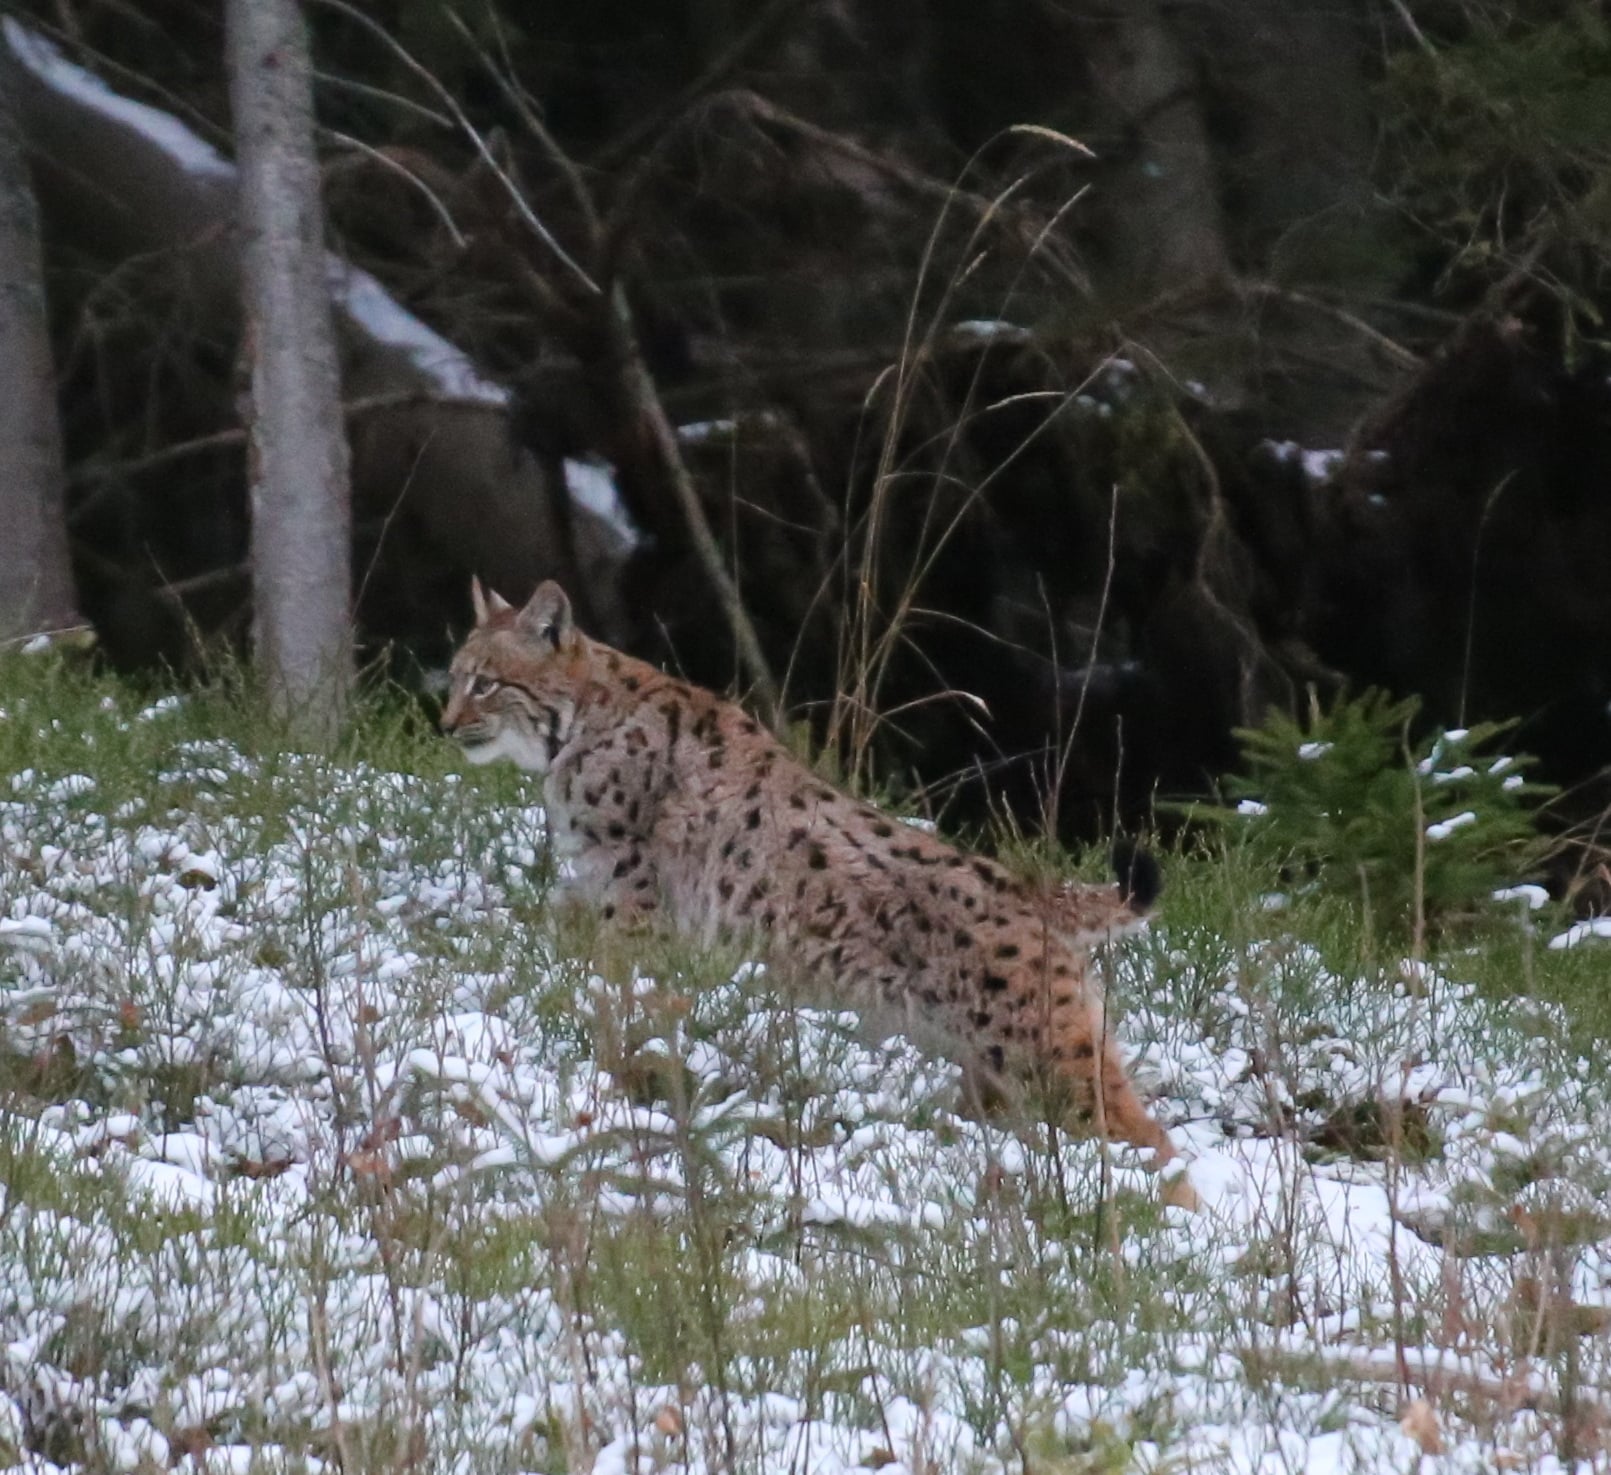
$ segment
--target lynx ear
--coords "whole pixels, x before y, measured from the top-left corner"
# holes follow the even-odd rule
[[[1120,836],[1113,844],[1110,857],[1122,900],[1139,916],[1145,916],[1155,904],[1162,889],[1162,879],[1156,859],[1132,839]]]
[[[513,607],[496,592],[485,590],[478,577],[472,575],[471,594],[477,625],[485,624],[494,615]]]
[[[543,641],[557,652],[575,643],[576,635],[571,603],[564,591],[555,581],[542,582],[518,616],[517,625],[529,637]]]

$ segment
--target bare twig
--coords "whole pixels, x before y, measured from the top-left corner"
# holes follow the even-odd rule
[[[813,0],[771,0],[737,36],[704,69],[698,76],[665,104],[642,117],[619,138],[604,147],[595,162],[597,166],[606,169],[638,153],[646,141],[656,138],[671,126],[676,120],[718,89],[741,67],[755,48],[795,11]]]
[[[500,21],[489,7],[489,17],[496,28],[503,64],[496,67],[456,11],[448,11],[448,19],[497,85],[525,127],[563,178],[570,196],[582,219],[591,251],[597,252],[601,229],[592,193],[575,162],[554,138],[529,95],[517,82]]]
[[[532,208],[522,192],[495,157],[482,134],[477,130],[447,87],[379,24],[346,0],[317,0],[323,5],[345,16],[374,37],[437,97],[475,150],[484,165],[498,181],[520,218],[580,286],[591,295],[600,295],[603,289],[551,232]]]
[[[251,565],[247,562],[239,562],[179,580],[163,579],[156,591],[158,597],[172,604],[179,605],[189,596],[235,585],[245,585],[251,578]]]
[[[767,724],[777,730],[783,718],[778,688],[734,579],[729,575],[697,490],[681,454],[674,431],[632,331],[629,306],[619,282],[612,290],[613,328],[617,346],[616,359],[622,392],[648,433],[655,456],[667,480],[685,524],[692,548],[718,599],[735,642],[739,660],[753,686],[754,697]]]
[[[96,644],[97,637],[93,626],[85,623],[55,629],[39,630],[0,640],[0,650],[23,650],[41,640],[50,648],[69,649],[89,649]]]
[[[1489,520],[1498,501],[1516,475],[1513,469],[1504,474],[1493,487],[1485,501],[1474,535],[1468,591],[1464,645],[1457,722],[1462,727],[1467,725],[1467,705],[1474,656],[1477,607],[1479,565],[1482,543]]]
[[[143,455],[117,461],[80,464],[70,472],[69,479],[73,485],[92,485],[114,479],[126,478],[213,450],[244,447],[247,433],[241,428],[233,427],[164,446]],[[402,391],[361,397],[343,403],[343,415],[350,420],[378,411],[420,407],[428,405],[504,414],[504,408],[481,399],[446,396],[420,391]],[[74,511],[75,520],[86,508],[82,502]]]
[[[1117,563],[1117,531],[1119,504],[1119,485],[1115,482],[1112,487],[1108,523],[1108,535],[1103,577],[1084,678],[1081,682],[1074,715],[1066,735],[1059,733],[1057,766],[1050,793],[1046,797],[1042,824],[1049,835],[1058,835],[1058,812],[1063,788],[1097,665],[1099,644],[1103,635]],[[1053,700],[1060,724],[1061,704]],[[1115,826],[1117,822],[1118,798],[1115,791]],[[1119,781],[1119,771],[1115,768],[1115,786]],[[1048,609],[1048,625],[1052,625]]]
[[[1405,0],[1390,0],[1390,3],[1411,37],[1427,56],[1437,59],[1437,51],[1415,20]]]
[[[380,102],[408,113],[445,131],[454,131],[455,124],[453,119],[397,92],[338,74],[329,73],[315,68],[314,79],[320,87],[349,92],[362,98]]]
[[[457,250],[466,249],[467,242],[457,227],[448,208],[424,180],[390,154],[348,134],[335,129],[325,128],[321,132],[341,146],[359,154],[405,180],[422,196],[445,228]]]
[[[1249,297],[1280,302],[1312,312],[1352,331],[1378,349],[1395,363],[1406,369],[1419,369],[1424,364],[1420,357],[1389,336],[1349,311],[1308,294],[1268,283],[1254,282],[1241,285],[1240,290]]]

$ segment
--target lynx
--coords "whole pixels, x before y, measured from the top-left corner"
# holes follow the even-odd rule
[[[474,764],[506,759],[541,776],[556,854],[571,864],[570,886],[609,917],[631,924],[662,919],[695,938],[746,937],[844,1002],[960,1059],[975,1082],[998,1083],[1038,1076],[1095,1119],[1097,1127],[1153,1153],[1158,1166],[1175,1157],[1168,1136],[1139,1100],[1106,1027],[1101,994],[1089,969],[1092,948],[1139,925],[1156,889],[1156,871],[1145,858],[1134,864],[1129,886],[1066,886],[1055,893],[1040,892],[991,859],[968,854],[841,792],[811,772],[740,707],[583,635],[563,589],[549,581],[519,611],[475,582],[472,589],[477,624],[452,662],[451,692],[441,723]]]

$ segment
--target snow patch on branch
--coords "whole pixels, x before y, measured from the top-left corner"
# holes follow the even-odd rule
[[[499,406],[508,404],[508,390],[480,376],[464,353],[396,302],[375,277],[332,254],[328,257],[326,275],[334,307],[372,340],[405,351],[419,372],[428,378],[445,398]]]
[[[2,22],[5,40],[16,58],[42,85],[90,110],[125,127],[149,140],[189,173],[233,180],[234,166],[174,116],[116,92],[94,74],[68,60],[54,44],[9,17]]]
[[[600,518],[618,534],[629,551],[642,541],[642,535],[628,512],[616,481],[613,465],[594,458],[568,458],[564,462],[565,487],[573,503]]]

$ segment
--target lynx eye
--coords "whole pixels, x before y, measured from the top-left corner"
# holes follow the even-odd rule
[[[489,695],[503,683],[491,676],[482,674],[474,677],[470,680],[468,688],[469,694],[474,697],[483,697]]]

